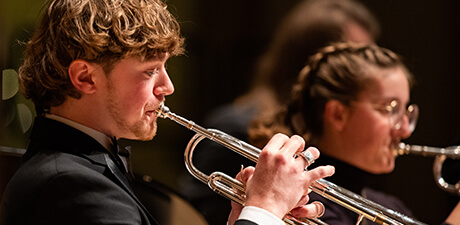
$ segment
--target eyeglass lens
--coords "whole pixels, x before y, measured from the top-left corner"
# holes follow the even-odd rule
[[[406,115],[408,119],[409,131],[412,132],[415,130],[416,125],[418,117],[419,109],[418,111],[418,106],[414,104],[408,106],[404,113],[400,113],[396,104],[390,104],[393,108],[391,117],[391,121],[393,125],[394,129],[398,130],[401,128],[402,124],[404,121],[404,115]]]

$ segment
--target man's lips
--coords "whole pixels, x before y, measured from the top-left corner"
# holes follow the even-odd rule
[[[145,114],[149,116],[156,116],[157,112],[156,114],[156,110],[148,110],[150,111],[146,111]]]

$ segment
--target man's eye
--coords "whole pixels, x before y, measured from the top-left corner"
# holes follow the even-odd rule
[[[153,69],[155,70],[151,70],[147,71],[147,73],[149,76],[153,76],[158,74],[159,72],[159,70],[157,69]]]

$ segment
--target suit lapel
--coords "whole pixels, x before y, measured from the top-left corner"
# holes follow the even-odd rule
[[[122,173],[119,168],[116,164],[108,154],[104,154],[106,163],[107,163],[107,166],[116,179],[114,182],[118,183],[118,185],[122,187],[126,192],[130,194],[130,195],[137,203],[147,215],[151,221],[154,221],[154,223],[157,223],[142,203],[137,197],[132,190],[132,189],[125,174]]]
[[[97,172],[101,173],[119,186],[124,190],[132,197],[145,213],[151,222],[152,220],[155,225],[157,223],[147,210],[134,194],[129,183],[128,179],[111,157],[109,152],[101,144],[91,137],[84,133],[67,125],[57,121],[43,117],[36,117],[30,138],[31,141],[27,151],[22,158],[26,161],[41,149],[46,149],[76,155],[91,161],[94,166],[93,169]]]

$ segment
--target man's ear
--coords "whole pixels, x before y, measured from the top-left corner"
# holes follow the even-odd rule
[[[72,62],[69,67],[68,71],[69,77],[72,83],[76,89],[83,93],[90,94],[94,93],[96,90],[96,88],[94,80],[94,76],[93,72],[95,71],[95,66],[90,63],[84,60],[78,59]]]
[[[343,130],[348,119],[349,113],[350,115],[349,108],[340,102],[336,100],[331,100],[326,103],[325,107],[324,118],[325,122],[329,123],[330,124],[336,129],[340,131],[342,131]]]

